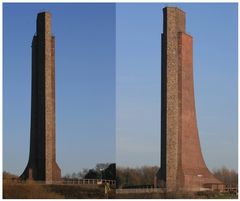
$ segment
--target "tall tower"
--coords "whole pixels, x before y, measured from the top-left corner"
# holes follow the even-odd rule
[[[163,10],[163,23],[162,46],[162,55],[161,102],[161,167],[157,175],[158,181],[158,185],[166,187],[168,191],[172,191],[180,189],[189,190],[198,190],[203,187],[222,184],[210,172],[206,166],[201,151],[197,126],[194,95],[192,48],[192,37],[185,32],[185,13],[181,10],[175,7],[165,7]]]
[[[48,12],[43,12],[38,14],[37,19],[37,32],[32,41],[32,91],[31,114],[31,118],[30,151],[28,164],[23,173],[20,177],[23,179],[47,181],[45,183],[52,183],[52,182],[60,179],[61,175],[61,171],[56,162],[56,150],[55,143],[56,139],[55,132],[55,40],[51,32],[51,14]]]

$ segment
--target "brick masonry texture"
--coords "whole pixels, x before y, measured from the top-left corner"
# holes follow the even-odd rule
[[[26,168],[20,177],[23,179],[37,180],[46,181],[46,183],[51,183],[61,178],[61,171],[56,162],[55,131],[55,40],[51,33],[51,14],[47,12],[38,13],[37,22],[37,34],[33,37],[32,46],[32,96],[31,119],[30,149],[29,160]]]
[[[196,118],[194,94],[192,52],[192,37],[185,33],[185,13],[181,10],[175,7],[167,7],[163,9],[164,22],[163,24],[164,30],[162,37],[162,79],[161,83],[162,87],[162,95],[161,127],[161,167],[157,175],[158,185],[166,187],[168,191],[172,191],[180,189],[189,190],[199,190],[199,187],[209,183],[221,184],[210,172],[205,164],[201,151],[198,133]]]

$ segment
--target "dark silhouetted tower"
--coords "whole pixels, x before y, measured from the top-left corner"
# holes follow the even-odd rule
[[[30,149],[29,160],[26,168],[20,177],[23,179],[47,181],[45,183],[52,183],[52,182],[60,179],[61,175],[61,171],[56,162],[56,149],[55,145],[56,141],[55,130],[55,54],[55,40],[51,32],[51,14],[47,12],[38,13],[37,20],[37,32],[32,41],[32,85],[31,120]]]

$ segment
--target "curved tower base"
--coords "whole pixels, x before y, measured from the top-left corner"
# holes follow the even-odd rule
[[[60,181],[61,179],[61,170],[57,164],[56,162],[53,167],[54,171],[52,172],[51,179],[52,180],[46,179],[46,175],[45,171],[41,171],[41,169],[33,166],[34,165],[30,166],[29,163],[20,177],[21,179],[26,180],[44,181],[48,184],[54,183],[52,182],[55,181]]]

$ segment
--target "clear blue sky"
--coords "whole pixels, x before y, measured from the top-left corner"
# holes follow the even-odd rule
[[[3,104],[4,109],[3,118],[3,169],[18,174],[22,172],[28,160],[30,133],[31,49],[31,42],[35,29],[36,16],[39,11],[48,10],[53,14],[53,30],[56,37],[56,62],[57,144],[57,159],[63,174],[75,172],[85,167],[90,168],[99,162],[116,162],[120,166],[160,165],[160,62],[161,58],[160,37],[162,30],[162,7],[171,5],[178,6],[187,13],[187,32],[193,36],[194,42],[194,74],[197,117],[202,150],[207,164],[210,169],[225,166],[237,170],[237,4],[122,4],[110,4],[4,4],[3,9],[4,58],[3,81]]]
[[[115,162],[115,48],[115,4],[33,4],[4,4],[3,9],[4,58],[3,81],[3,104],[4,110],[3,119],[3,169],[17,174],[21,174],[27,164],[29,152],[30,128],[31,84],[31,43],[35,30],[36,17],[38,12],[47,10],[52,13],[52,26],[54,34],[56,38],[56,108],[57,140],[57,161],[62,170],[63,175],[68,173],[77,172],[83,168],[91,168],[95,167],[96,163],[107,162]]]
[[[193,36],[195,95],[198,127],[202,150],[208,169],[219,168],[223,166],[237,170],[238,153],[237,144],[238,140],[237,135],[237,32],[237,4],[202,4],[194,3],[172,4],[167,3],[159,4],[118,4],[116,8],[117,39],[116,70],[117,103],[116,105],[117,119],[116,123],[117,133],[116,137],[117,143],[117,165],[125,166],[160,165],[160,159],[160,65],[161,57],[160,36],[162,32],[162,8],[166,6],[177,6],[186,12],[186,19],[187,33]]]

